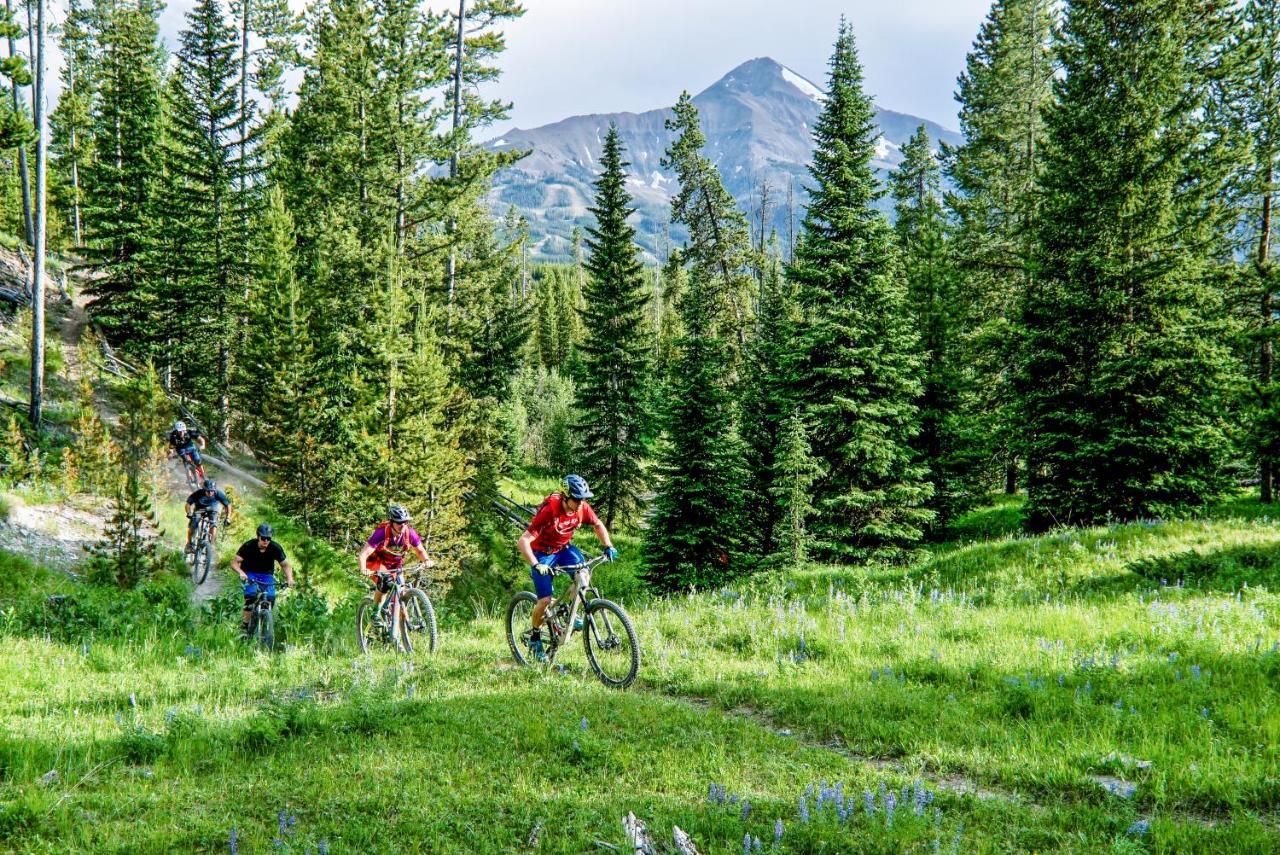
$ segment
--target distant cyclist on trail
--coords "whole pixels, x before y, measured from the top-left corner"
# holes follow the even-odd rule
[[[572,474],[566,476],[564,489],[547,497],[539,507],[527,529],[517,541],[517,549],[529,564],[538,601],[532,612],[533,633],[530,638],[530,648],[540,662],[545,659],[540,631],[544,621],[544,615],[553,597],[552,575],[555,567],[570,566],[585,563],[584,555],[571,543],[575,530],[584,522],[591,525],[603,547],[606,560],[615,560],[618,556],[605,526],[585,500],[594,496],[586,481],[580,476]]]
[[[204,481],[205,475],[200,454],[206,447],[206,440],[203,434],[196,428],[188,428],[184,421],[175,421],[173,428],[168,435],[169,455],[184,460],[189,460],[195,468],[199,479]]]
[[[389,579],[377,577],[378,571],[393,571],[402,568],[407,551],[413,550],[420,560],[429,565],[433,564],[426,552],[419,534],[409,524],[411,517],[407,509],[400,504],[393,504],[388,507],[387,519],[377,526],[358,556],[359,569],[374,588],[374,602],[375,614],[379,614],[383,598],[390,590]]]
[[[241,625],[241,635],[248,635],[253,602],[260,589],[264,591],[273,608],[276,597],[274,572],[277,563],[286,575],[286,586],[292,587],[294,583],[292,568],[282,547],[273,540],[273,527],[268,523],[262,523],[257,528],[256,537],[245,542],[239,549],[232,563],[232,570],[240,577],[244,592],[244,607]]]
[[[217,505],[223,505],[223,523],[229,522],[230,518],[231,504],[225,493],[218,489],[216,483],[210,479],[205,479],[201,488],[192,493],[187,499],[185,509],[188,521],[186,553],[194,552],[192,541],[196,525],[196,515],[200,513],[208,514],[210,521],[209,539],[212,544],[216,539],[219,515]]]

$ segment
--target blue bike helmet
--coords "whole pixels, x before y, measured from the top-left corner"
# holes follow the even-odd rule
[[[388,507],[388,518],[390,522],[401,524],[408,523],[411,518],[410,514],[404,506],[397,504],[393,504]]]
[[[594,497],[585,479],[578,475],[574,474],[566,475],[566,494],[571,498],[580,500]]]
[[[209,492],[216,491],[217,487],[216,482],[211,479],[206,479],[202,485],[202,489]]]
[[[257,529],[257,537],[269,540],[273,539],[274,532],[273,527],[268,523],[261,523]]]

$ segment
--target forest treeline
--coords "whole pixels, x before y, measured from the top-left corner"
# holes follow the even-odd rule
[[[527,232],[516,211],[496,221],[484,205],[493,174],[520,156],[484,150],[478,139],[509,107],[477,94],[497,77],[503,25],[525,12],[514,0],[477,0],[438,14],[411,0],[320,0],[299,18],[283,0],[201,0],[188,15],[175,54],[164,53],[153,0],[73,1],[62,31],[63,95],[52,118],[52,245],[86,260],[95,324],[124,356],[152,365],[159,382],[186,401],[218,438],[247,444],[269,465],[277,503],[318,535],[347,544],[393,499],[410,507],[453,573],[487,523],[486,504],[501,476],[523,465],[585,474],[608,523],[642,526],[647,579],[659,590],[715,583],[733,574],[809,560],[898,560],[992,490],[1025,490],[1030,529],[1184,514],[1247,481],[1272,501],[1280,436],[1272,211],[1280,152],[1280,1],[996,0],[977,37],[957,89],[963,145],[935,150],[922,127],[887,180],[872,167],[879,135],[851,27],[842,22],[831,59],[802,220],[795,237],[764,234],[767,210],[743,211],[723,187],[687,93],[675,105],[665,166],[678,182],[670,217],[689,237],[655,268],[643,267],[630,222],[626,153],[615,131],[605,137],[591,218],[568,265],[530,266]],[[0,119],[0,143],[19,155],[27,141],[20,61],[3,66],[15,96]],[[0,186],[6,230],[24,234],[24,158],[13,157]]]

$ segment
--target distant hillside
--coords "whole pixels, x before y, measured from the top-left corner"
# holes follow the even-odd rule
[[[660,254],[667,226],[673,179],[660,165],[671,136],[663,126],[670,108],[643,112],[577,116],[530,130],[513,130],[488,145],[497,150],[531,150],[531,155],[498,174],[490,201],[498,215],[514,204],[530,222],[536,258],[553,259],[568,256],[573,227],[591,222],[586,209],[590,202],[603,136],[611,123],[617,125],[627,149],[639,242],[652,259]],[[701,114],[709,154],[720,168],[728,189],[746,207],[764,179],[772,186],[774,223],[781,233],[785,230],[787,187],[794,180],[798,206],[803,204],[808,161],[812,150],[811,132],[824,98],[821,88],[772,59],[760,58],[743,63],[693,99]],[[901,161],[900,147],[923,122],[935,140],[959,143],[959,135],[921,118],[878,108],[878,120],[882,133],[876,166],[889,171]]]

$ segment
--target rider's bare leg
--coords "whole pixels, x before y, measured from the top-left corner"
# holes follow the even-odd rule
[[[532,613],[532,624],[534,629],[538,629],[543,625],[545,612],[553,600],[553,597],[545,597],[537,601]]]

